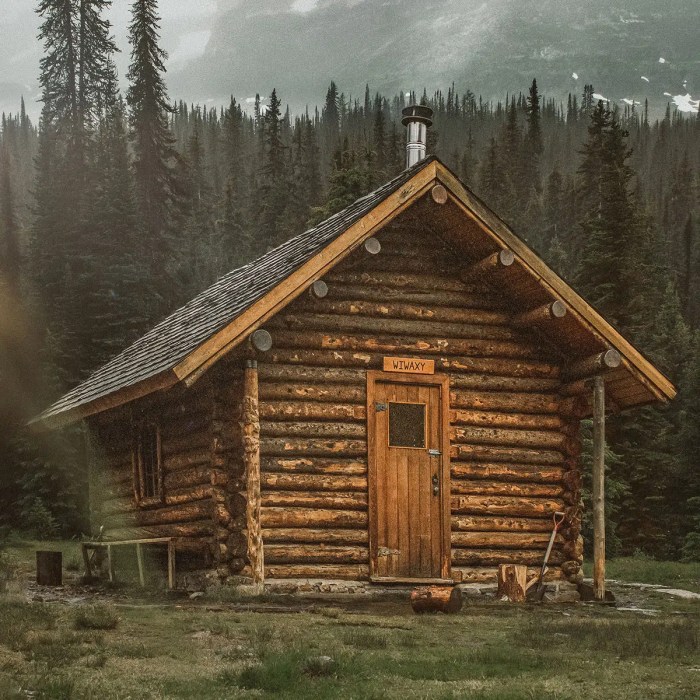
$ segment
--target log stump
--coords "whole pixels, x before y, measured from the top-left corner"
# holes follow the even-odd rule
[[[506,600],[510,602],[525,602],[528,588],[535,582],[536,578],[532,581],[528,583],[527,578],[527,566],[523,565],[509,564],[501,564],[498,569],[498,573],[497,584],[498,582],[497,596],[499,600]]]
[[[53,586],[62,586],[62,552],[50,551],[36,551],[36,565],[37,573],[36,580],[38,585]]]
[[[462,606],[462,595],[460,589],[454,586],[428,586],[414,589],[411,594],[411,605],[414,613],[440,612],[448,614],[458,612]]]

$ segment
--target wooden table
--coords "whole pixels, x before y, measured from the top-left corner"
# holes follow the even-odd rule
[[[139,575],[140,586],[145,586],[143,550],[142,545],[166,545],[168,554],[168,587],[171,591],[175,588],[176,556],[174,538],[168,537],[150,538],[129,540],[107,541],[89,541],[81,543],[82,554],[87,577],[93,577],[92,569],[88,551],[92,550],[105,549],[107,554],[109,580],[113,582],[115,577],[112,558],[112,547],[123,546],[135,546]]]

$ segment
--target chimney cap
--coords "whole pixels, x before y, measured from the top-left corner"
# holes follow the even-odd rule
[[[424,105],[409,105],[402,110],[403,117],[401,123],[405,126],[412,122],[422,122],[429,128],[432,124],[433,109]]]

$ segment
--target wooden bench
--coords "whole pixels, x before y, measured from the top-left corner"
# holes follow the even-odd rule
[[[81,543],[82,554],[87,576],[92,578],[93,574],[89,551],[105,550],[107,555],[108,572],[109,582],[114,581],[115,577],[112,556],[112,548],[122,546],[135,546],[139,576],[140,585],[145,587],[143,551],[143,545],[160,545],[167,546],[168,562],[168,588],[173,591],[175,587],[176,559],[175,538],[169,537],[160,537],[158,538],[151,538],[127,540],[105,541],[89,541]]]

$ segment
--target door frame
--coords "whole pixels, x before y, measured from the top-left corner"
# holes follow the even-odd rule
[[[421,374],[399,373],[370,370],[367,374],[367,425],[369,548],[370,559],[369,564],[370,580],[381,582],[389,582],[393,580],[397,582],[411,581],[422,582],[452,582],[451,565],[450,476],[450,452],[449,429],[450,421],[449,376],[444,374],[425,375]],[[377,383],[404,384],[440,387],[441,455],[439,468],[441,493],[440,500],[441,550],[440,554],[441,570],[441,578],[408,578],[392,579],[377,576],[378,564],[378,523],[377,484],[377,469],[375,388]]]

